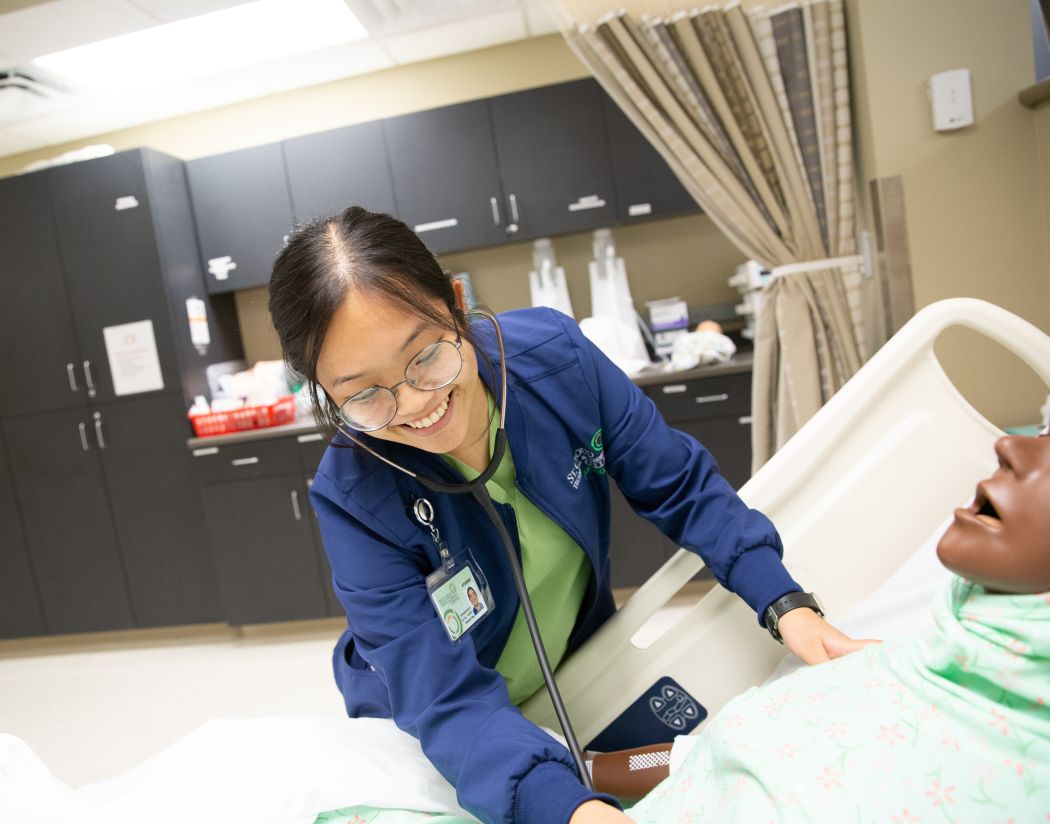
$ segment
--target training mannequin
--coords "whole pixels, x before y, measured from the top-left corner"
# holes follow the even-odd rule
[[[593,770],[596,788],[628,800],[654,790],[627,814],[640,824],[673,821],[767,820],[768,815],[783,821],[826,820],[920,821],[934,811],[973,820],[1043,820],[1050,810],[1050,624],[1050,438],[1010,437],[1000,438],[995,447],[1001,468],[978,485],[973,503],[960,509],[937,545],[938,558],[956,576],[935,607],[936,630],[869,648],[845,659],[801,670],[765,687],[753,689],[728,704],[702,732],[676,772],[669,777],[669,744],[595,756]],[[761,728],[761,744],[752,736]]]

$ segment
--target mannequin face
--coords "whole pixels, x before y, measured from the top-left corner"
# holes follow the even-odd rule
[[[1028,594],[1050,591],[1050,437],[1006,436],[997,441],[995,449],[1001,467],[990,477],[978,484],[974,500],[969,507],[956,509],[954,522],[942,537],[937,547],[938,557],[951,571],[992,591],[1003,593]]]
[[[318,382],[337,406],[357,392],[372,386],[391,387],[403,380],[406,365],[420,350],[440,339],[454,340],[456,336],[447,329],[432,324],[390,301],[384,295],[352,290],[334,315],[322,345],[317,367]],[[481,425],[487,434],[487,402],[484,386],[478,374],[476,354],[469,342],[463,338],[460,351],[463,358],[463,367],[454,383],[434,391],[419,390],[406,383],[397,388],[397,414],[387,427],[367,433],[372,437],[402,443],[433,453],[452,453],[476,436]],[[438,420],[428,426],[412,427],[435,413],[440,413],[447,399],[448,405]]]

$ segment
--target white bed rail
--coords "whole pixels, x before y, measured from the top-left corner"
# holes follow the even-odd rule
[[[784,541],[786,565],[802,586],[819,592],[832,621],[873,592],[943,523],[953,508],[970,499],[976,482],[996,466],[991,446],[1002,433],[963,398],[945,373],[933,351],[934,342],[948,327],[966,326],[1013,351],[1050,387],[1050,337],[1033,325],[990,303],[959,297],[935,303],[919,311],[740,491],[741,498],[773,519]],[[644,649],[630,639],[703,565],[695,554],[680,549],[587,643],[560,666],[556,677],[581,744],[591,741],[661,677],[670,675],[712,714],[729,699],[768,677],[785,650],[758,626],[754,613],[736,596],[717,586]],[[549,699],[543,690],[521,707],[528,718],[554,729],[557,725]]]

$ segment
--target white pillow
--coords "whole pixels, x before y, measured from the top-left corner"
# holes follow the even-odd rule
[[[18,824],[105,824],[105,820],[91,805],[80,799],[73,790],[53,776],[27,744],[16,736],[0,733],[0,822]]]

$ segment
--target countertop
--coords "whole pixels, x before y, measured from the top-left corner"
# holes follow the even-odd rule
[[[700,366],[689,370],[673,371],[666,371],[658,369],[649,369],[632,377],[632,381],[640,387],[676,382],[680,382],[751,371],[753,361],[752,352],[738,352],[726,363]],[[194,437],[187,440],[187,447],[193,450],[277,438],[317,434],[317,427],[311,417],[303,417],[292,423],[280,426],[248,430],[229,434],[204,437]]]

